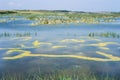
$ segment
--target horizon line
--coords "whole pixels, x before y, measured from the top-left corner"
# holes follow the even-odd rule
[[[71,10],[59,9],[53,9],[55,10],[49,9],[0,9],[0,11],[11,11],[16,10],[14,11],[21,10],[25,10],[23,11],[27,10],[26,11],[32,10],[30,11],[34,10],[32,11],[39,11],[37,10],[42,11],[62,11],[75,12],[120,12],[120,11],[89,11],[77,10]]]

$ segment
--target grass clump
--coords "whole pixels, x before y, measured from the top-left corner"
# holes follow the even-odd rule
[[[33,33],[29,32],[17,33],[19,32],[14,33],[4,32],[2,33],[0,33],[0,38],[15,37],[26,37],[37,36],[38,33],[36,32],[31,32]]]
[[[97,33],[91,32],[93,33],[89,33],[88,36],[91,37],[100,37],[113,38],[120,38],[120,34],[118,34],[114,32],[105,32]]]
[[[76,69],[72,70],[71,71],[69,70],[64,70],[51,72],[43,73],[40,71],[38,71],[33,73],[29,73],[23,74],[25,73],[17,74],[19,73],[12,74],[8,73],[1,76],[0,79],[1,80],[119,80],[119,78],[115,77],[113,77],[106,75],[103,76],[91,73],[92,72],[82,72]]]

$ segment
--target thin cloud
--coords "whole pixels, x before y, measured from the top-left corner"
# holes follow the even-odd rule
[[[13,6],[16,7],[14,6],[18,7],[22,6],[22,4],[14,2],[9,2],[8,4],[9,6]]]

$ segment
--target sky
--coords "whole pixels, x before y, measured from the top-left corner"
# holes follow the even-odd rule
[[[0,0],[0,10],[14,10],[18,9],[19,10],[25,10],[23,9],[28,10],[28,9],[31,10],[64,10],[79,11],[88,11],[92,12],[101,11],[109,11],[120,12],[120,0]]]

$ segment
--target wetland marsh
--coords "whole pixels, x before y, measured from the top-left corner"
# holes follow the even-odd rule
[[[120,18],[120,14],[114,13],[116,14],[106,14],[88,13],[66,12],[41,12],[35,11],[37,12],[23,11],[17,11],[17,13],[13,13],[9,14],[4,13],[0,14],[0,70],[0,80],[119,80],[120,70]]]

